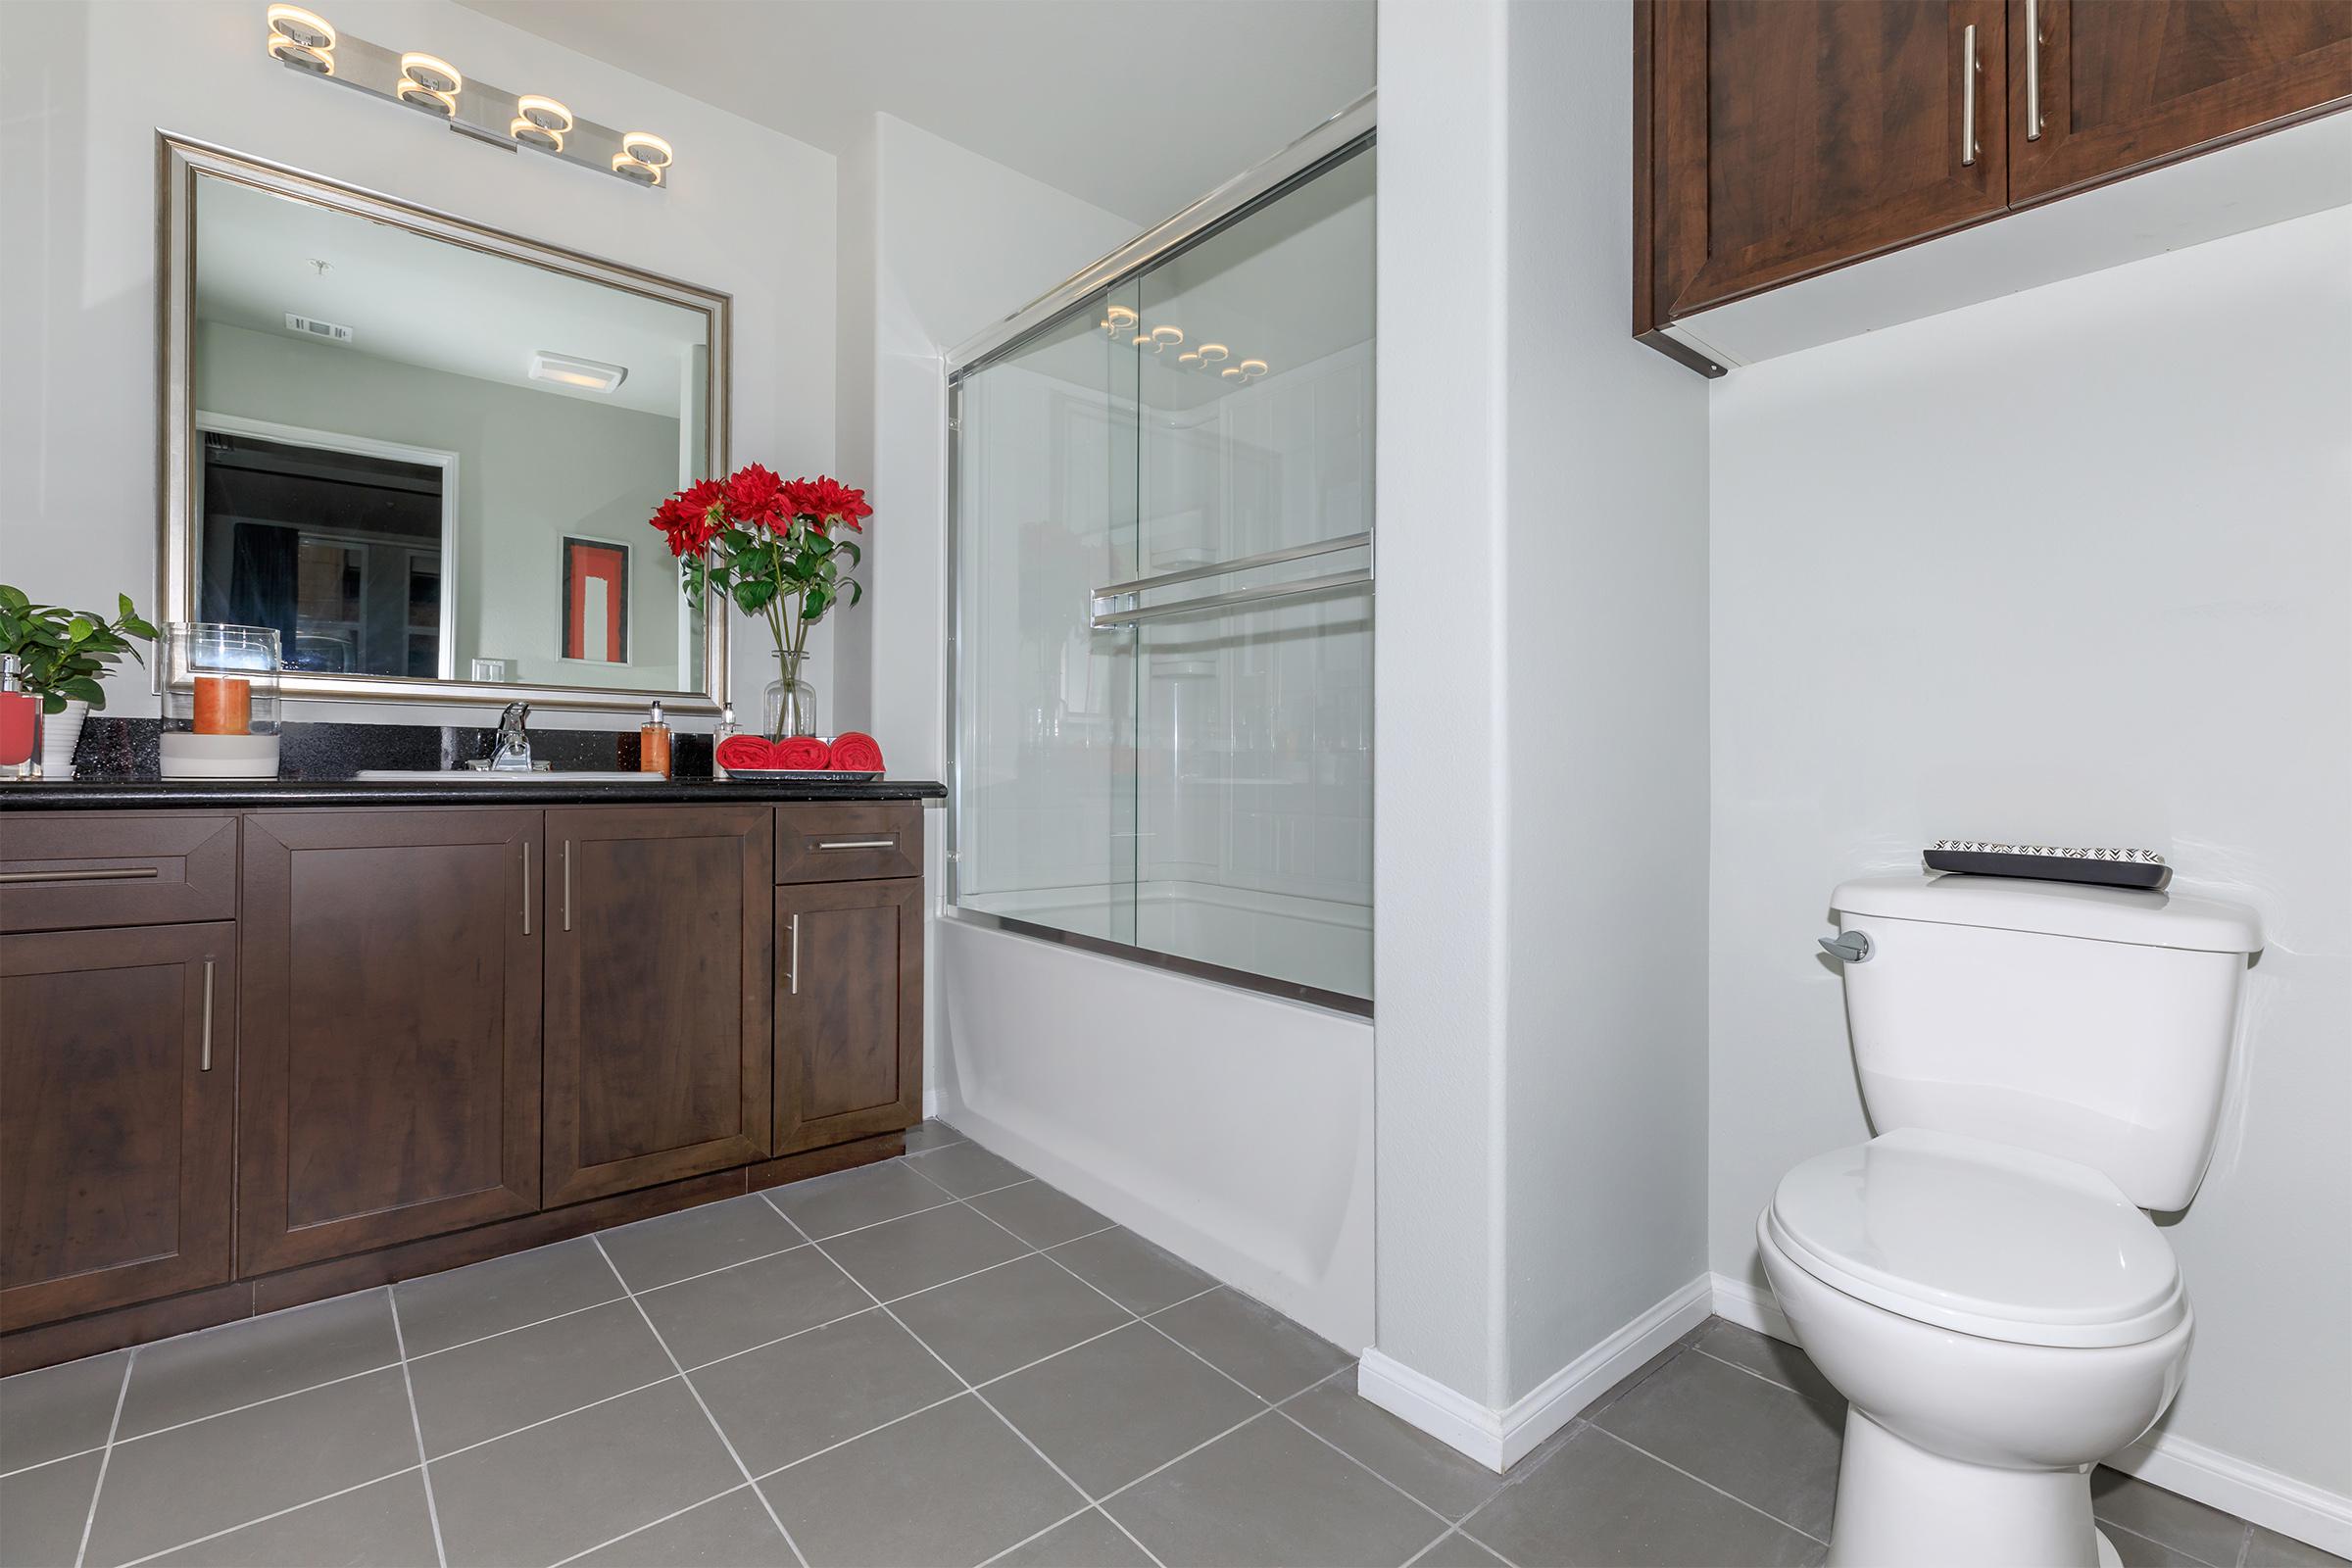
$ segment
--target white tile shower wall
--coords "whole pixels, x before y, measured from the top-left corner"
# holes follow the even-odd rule
[[[2216,1158],[2193,1204],[2166,1228],[2198,1316],[2185,1386],[2158,1431],[2332,1493],[2352,1517],[2352,212],[2339,209],[1740,369],[1712,385],[1711,1266],[1754,1284],[1754,1221],[1782,1172],[1807,1155],[1865,1136],[1836,975],[1812,954],[1831,887],[1855,873],[1916,866],[1920,845],[1943,834],[2147,846],[2176,864],[2176,886],[2258,907],[2270,944],[2251,971],[2234,1087]]]

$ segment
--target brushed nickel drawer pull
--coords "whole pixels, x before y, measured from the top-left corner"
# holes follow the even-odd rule
[[[1963,167],[1972,167],[1977,163],[1980,147],[1977,131],[1977,79],[1981,74],[1977,41],[1978,26],[1972,23],[1963,28],[1963,56],[1962,153],[1960,162]]]
[[[208,956],[204,964],[203,1010],[200,1061],[200,1071],[210,1072],[212,1066],[213,1018],[215,996],[215,960]]]
[[[799,940],[799,914],[797,910],[789,919],[789,966],[788,971],[789,995],[798,996]]]
[[[2044,130],[2045,121],[2041,105],[2040,74],[2040,51],[2044,41],[2039,14],[2039,0],[2025,0],[2025,15],[2027,33],[2026,56],[2027,138],[2030,142],[2039,140]]]
[[[819,851],[836,851],[881,849],[894,849],[898,847],[898,840],[895,835],[887,838],[853,840],[817,841],[813,847]]]
[[[67,869],[51,871],[27,871],[0,873],[0,885],[18,885],[50,882],[76,882],[155,879],[161,874],[156,866],[137,867]]]
[[[569,932],[572,928],[571,894],[571,880],[572,841],[566,840],[564,847],[563,899],[563,931]]]
[[[527,838],[522,844],[522,934],[527,937],[531,934],[530,846]]]

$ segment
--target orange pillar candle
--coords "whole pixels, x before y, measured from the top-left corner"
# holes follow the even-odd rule
[[[197,734],[218,735],[244,735],[251,732],[251,682],[243,677],[199,674],[195,679],[193,729]]]

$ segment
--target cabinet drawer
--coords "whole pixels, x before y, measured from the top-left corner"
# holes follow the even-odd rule
[[[110,813],[64,811],[0,816],[0,931],[15,932],[176,923],[233,918],[236,906],[236,819],[227,812]]]
[[[777,884],[914,877],[923,874],[921,807],[914,802],[794,804],[777,808],[775,877]]]

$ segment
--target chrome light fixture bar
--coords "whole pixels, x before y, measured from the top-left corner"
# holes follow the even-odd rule
[[[344,85],[445,121],[451,129],[511,153],[526,148],[644,187],[665,186],[675,155],[664,138],[648,131],[615,129],[578,118],[561,100],[541,92],[515,93],[466,76],[447,60],[418,50],[395,51],[340,31],[322,17],[300,6],[279,3],[268,6],[267,54],[288,69]]]

